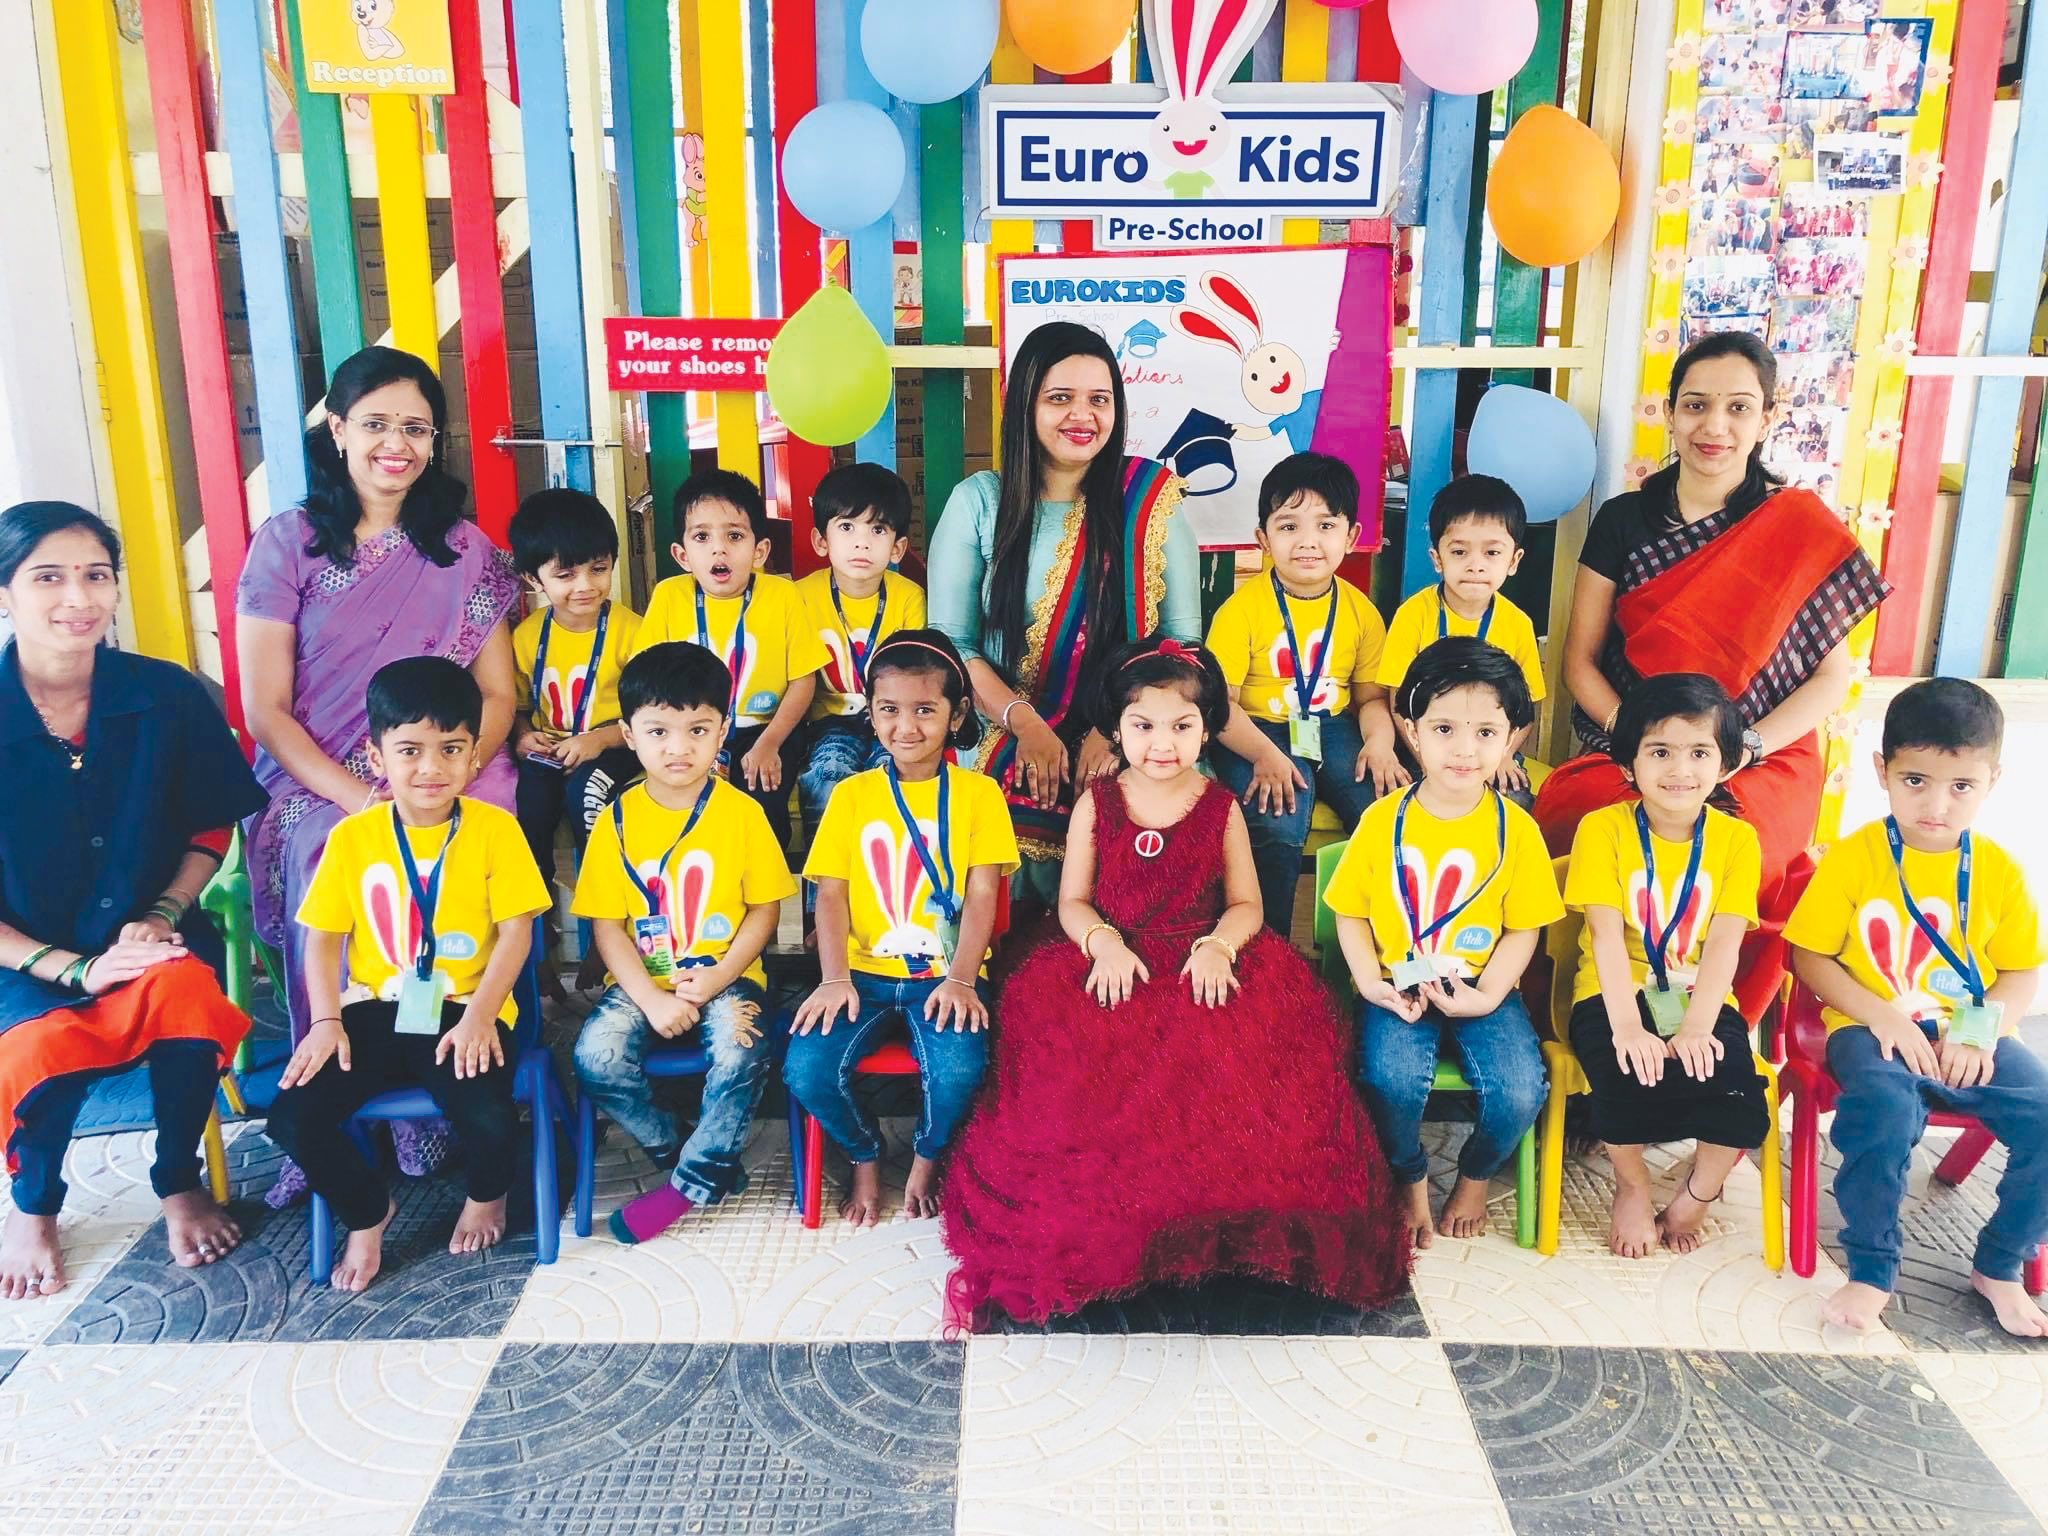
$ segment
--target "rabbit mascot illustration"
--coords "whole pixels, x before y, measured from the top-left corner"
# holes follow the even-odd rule
[[[1227,80],[1264,28],[1278,0],[1157,0],[1147,8],[1148,34],[1156,78],[1166,86],[1167,97],[1147,138],[1155,160],[1166,167],[1161,183],[1178,200],[1199,200],[1217,180],[1203,168],[1230,153],[1237,139],[1212,91]]]
[[[951,947],[940,930],[946,925],[929,899],[929,881],[907,837],[898,837],[898,828],[876,819],[863,827],[860,842],[866,872],[888,927],[873,946],[873,955],[902,957],[912,978],[938,975],[945,969]],[[940,832],[935,822],[920,822],[920,828],[931,846],[938,846]]]
[[[350,0],[350,14],[356,28],[358,44],[364,58],[370,60],[399,58],[406,52],[404,45],[389,27],[397,0]]]

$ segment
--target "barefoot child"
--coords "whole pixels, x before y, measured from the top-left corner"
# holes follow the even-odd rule
[[[1933,1108],[1975,1116],[2008,1148],[1995,1212],[1978,1237],[1971,1280],[2006,1332],[2023,1337],[2048,1337],[2048,1317],[2021,1285],[2022,1265],[2048,1235],[2048,1068],[2017,1039],[2018,1024],[2034,999],[2044,952],[2036,906],[2012,857],[1970,829],[2000,771],[2003,716],[1996,702],[1974,682],[1936,677],[1900,692],[1887,710],[1878,762],[1891,813],[1839,841],[1823,859],[1784,930],[1797,976],[1825,1005],[1828,1065],[1841,1087],[1831,1134],[1843,1161],[1835,1181],[1849,1279],[1823,1306],[1828,1321],[1861,1331],[1876,1325],[1895,1285],[1903,1249],[1898,1221],[1910,1158]]]
[[[760,954],[774,934],[781,903],[797,889],[760,806],[712,772],[726,731],[731,676],[714,655],[695,645],[669,641],[642,651],[627,663],[619,688],[625,734],[647,777],[613,802],[595,827],[574,894],[573,912],[592,921],[596,947],[611,972],[610,986],[584,1023],[574,1048],[578,1086],[671,1177],[612,1216],[609,1228],[622,1243],[655,1237],[692,1209],[709,1206],[746,1185],[740,1161],[773,1052],[760,1016],[767,1000]],[[658,1105],[641,1060],[654,1040],[681,1042],[693,1029],[710,1056],[698,1124],[685,1144],[673,1115]]]
[[[1547,1079],[1541,1051],[1517,987],[1545,926],[1564,915],[1551,863],[1534,822],[1494,787],[1511,742],[1534,715],[1523,676],[1508,653],[1472,636],[1431,643],[1416,659],[1395,696],[1398,723],[1421,775],[1415,784],[1367,810],[1325,892],[1360,998],[1360,1073],[1383,1149],[1396,1179],[1406,1186],[1410,1227],[1419,1248],[1432,1242],[1427,1165],[1419,1133],[1440,1050],[1454,1048],[1477,1098],[1477,1122],[1459,1157],[1459,1176],[1435,1229],[1461,1239],[1484,1233],[1490,1180],[1512,1155],[1543,1104]]]
[[[505,1198],[522,1142],[505,1039],[517,1016],[511,993],[531,946],[531,919],[548,905],[548,894],[515,819],[499,808],[461,795],[478,771],[475,746],[484,701],[470,672],[446,658],[421,656],[388,663],[371,678],[367,700],[370,768],[390,786],[391,803],[377,802],[334,827],[296,919],[306,928],[306,984],[314,1021],[282,1073],[268,1129],[351,1233],[331,1276],[335,1288],[361,1292],[380,1269],[383,1232],[397,1209],[381,1175],[365,1159],[345,1128],[354,1110],[382,1091],[419,1082],[451,1123],[468,1195],[449,1245],[450,1253],[476,1252],[499,1242],[505,1230]]]
[[[1761,849],[1753,828],[1707,803],[1741,761],[1743,722],[1723,689],[1702,674],[1665,674],[1641,681],[1623,700],[1612,733],[1611,753],[1642,799],[1596,810],[1583,820],[1573,841],[1564,902],[1586,915],[1568,1038],[1591,1087],[1592,1132],[1609,1147],[1616,1183],[1609,1247],[1622,1257],[1646,1257],[1661,1243],[1681,1254],[1698,1247],[1700,1226],[1734,1164],[1767,1135],[1768,1114],[1747,1027],[1729,992],[1742,939],[1756,923]],[[1684,1138],[1698,1143],[1679,1192],[1664,1212],[1653,1214],[1644,1145]]]
[[[889,761],[845,780],[835,789],[813,841],[803,875],[818,886],[817,935],[823,981],[797,1011],[783,1073],[789,1090],[850,1155],[854,1181],[840,1214],[857,1226],[876,1223],[880,1212],[878,1128],[850,1091],[854,1065],[880,1043],[884,1027],[899,1019],[908,1029],[923,1091],[904,1209],[913,1219],[936,1215],[935,1162],[964,1115],[986,1066],[987,987],[983,967],[996,915],[999,881],[1018,869],[1019,858],[1006,802],[995,780],[945,761],[947,747],[972,747],[980,735],[964,664],[950,641],[933,629],[895,633],[877,648],[866,665],[870,712]]]

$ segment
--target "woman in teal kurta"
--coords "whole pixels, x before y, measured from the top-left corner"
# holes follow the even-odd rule
[[[1158,630],[1192,644],[1202,637],[1198,544],[1178,510],[1184,483],[1155,461],[1124,456],[1126,401],[1114,354],[1098,334],[1074,323],[1052,321],[1027,335],[1010,370],[1003,415],[1000,472],[979,472],[956,487],[929,542],[929,616],[966,658],[977,707],[988,723],[977,766],[1004,782],[1024,859],[1017,894],[1052,904],[1074,794],[1114,765],[1109,743],[1081,708],[1099,663],[1122,643]]]

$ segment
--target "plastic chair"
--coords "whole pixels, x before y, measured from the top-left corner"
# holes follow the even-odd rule
[[[1348,840],[1321,847],[1316,854],[1314,937],[1320,969],[1324,979],[1347,1013],[1352,1009],[1356,997],[1351,976],[1337,936],[1336,917],[1324,901],[1324,893],[1348,844]],[[1535,1247],[1537,1218],[1536,1182],[1538,1158],[1535,1131],[1533,1125],[1522,1137],[1516,1152],[1516,1243],[1523,1248]],[[1431,1092],[1472,1092],[1456,1058],[1440,1055],[1435,1070]]]
[[[259,960],[277,995],[283,998],[282,957],[256,936],[253,921],[252,890],[239,827],[234,832],[225,858],[201,893],[199,903],[217,924],[223,937],[227,964],[222,988],[231,1003],[246,1014],[252,1006],[254,966]],[[244,1073],[249,1066],[249,1046],[246,1038],[236,1057],[235,1070]],[[242,1112],[238,1087],[223,1080],[236,1113]]]
[[[1795,981],[1788,981],[1783,1010],[1786,1057],[1780,1092],[1792,1098],[1790,1233],[1793,1272],[1810,1278],[1817,1268],[1820,1116],[1835,1108],[1841,1089],[1826,1063],[1826,1027],[1818,998]],[[1936,1167],[1934,1178],[1954,1186],[1968,1177],[1995,1139],[1976,1117],[1940,1110],[1929,1113],[1928,1125],[1963,1132]],[[2038,1248],[2025,1267],[2025,1286],[2031,1294],[2048,1292],[2048,1246]]]
[[[1552,1037],[1542,1042],[1550,1077],[1549,1095],[1542,1120],[1537,1250],[1546,1255],[1557,1253],[1561,1212],[1565,1109],[1570,1096],[1592,1091],[1569,1042],[1568,1030],[1583,918],[1570,911],[1549,928],[1545,947],[1551,966],[1550,1007],[1546,1010]],[[1762,1055],[1753,1052],[1756,1068],[1763,1079],[1769,1124],[1760,1159],[1764,1260],[1769,1269],[1780,1272],[1784,1268],[1783,1173],[1779,1109],[1780,1087],[1778,1069]],[[1567,860],[1563,856],[1553,861],[1560,889],[1564,886]]]
[[[515,987],[519,1018],[508,1053],[510,1070],[514,1071],[514,1100],[528,1106],[533,1130],[533,1182],[539,1263],[552,1264],[557,1258],[559,1243],[555,1126],[568,1123],[568,1106],[555,1073],[553,1059],[541,1041],[541,1005],[534,965],[530,957]],[[427,1118],[440,1114],[426,1088],[415,1085],[386,1091],[374,1097],[353,1115],[348,1129],[361,1145],[366,1141],[366,1121]],[[325,1284],[330,1277],[333,1254],[333,1225],[326,1201],[315,1192],[310,1197],[312,1273],[315,1284]],[[541,923],[534,919],[534,948],[541,943]]]

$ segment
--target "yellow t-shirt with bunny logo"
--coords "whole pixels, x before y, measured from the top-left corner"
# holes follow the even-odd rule
[[[1656,877],[1647,880],[1636,821],[1635,801],[1597,809],[1582,820],[1572,844],[1564,893],[1565,906],[1578,912],[1597,905],[1621,912],[1633,987],[1640,988],[1650,974],[1644,939],[1645,908],[1652,912],[1659,933],[1669,926],[1690,856],[1691,840],[1672,842],[1651,835]],[[1762,854],[1756,832],[1745,822],[1709,807],[1695,891],[1672,931],[1664,954],[1668,978],[1676,985],[1692,986],[1713,918],[1724,915],[1739,916],[1750,928],[1757,926]],[[1574,993],[1575,1004],[1601,993],[1590,925],[1582,933]]]
[[[1324,900],[1333,912],[1369,923],[1386,977],[1406,958],[1413,937],[1400,886],[1405,880],[1423,931],[1470,896],[1472,903],[1420,947],[1435,963],[1438,974],[1477,980],[1505,932],[1539,929],[1561,918],[1564,910],[1540,831],[1528,813],[1489,791],[1472,811],[1450,821],[1437,818],[1406,792],[1381,798],[1365,812],[1324,892]],[[1407,800],[1398,866],[1395,858],[1394,829],[1400,803]]]
[[[1469,620],[1442,605],[1440,586],[1430,586],[1407,599],[1395,612],[1379,662],[1377,680],[1391,689],[1399,688],[1416,656],[1446,633],[1451,636],[1477,636],[1481,622],[1486,623],[1486,641],[1506,652],[1522,671],[1533,701],[1540,702],[1546,697],[1542,658],[1531,620],[1516,604],[1495,593],[1490,620]]]
[[[573,632],[558,622],[547,624],[548,609],[529,615],[513,633],[519,717],[529,721],[533,729],[553,735],[568,735],[573,729],[576,705],[584,691],[593,686],[589,675],[597,630]],[[618,681],[626,659],[632,654],[642,619],[621,603],[613,602],[606,617],[604,651],[596,669],[595,692],[583,716],[582,730],[589,731],[619,720]],[[538,655],[543,625],[548,632],[545,657]],[[536,661],[541,665],[536,691]]]
[[[436,866],[446,860],[435,902],[436,968],[447,976],[449,1001],[468,1001],[483,978],[501,922],[535,915],[549,906],[549,894],[515,817],[490,803],[461,798],[461,823],[405,828],[421,884],[431,884]],[[379,804],[342,820],[331,833],[295,920],[310,929],[347,935],[344,1005],[368,999],[396,1002],[403,972],[413,964],[423,927],[398,848],[391,804]],[[517,1006],[509,993],[498,1016],[508,1026],[516,1022]]]
[[[694,806],[674,810],[656,803],[643,781],[618,796],[616,817],[610,807],[597,817],[582,861],[572,901],[572,912],[579,917],[623,922],[630,928],[636,918],[668,915],[677,971],[666,983],[670,988],[688,964],[717,963],[725,955],[749,907],[777,902],[797,893],[797,884],[759,803],[723,780],[712,780],[711,795],[690,834],[678,844]],[[627,871],[616,829],[623,823],[626,855],[660,904],[655,912]],[[758,955],[744,971],[745,978],[765,986],[765,973]]]
[[[831,570],[813,571],[795,583],[805,618],[827,655],[807,719],[855,716],[866,712],[865,693],[856,680],[854,662],[856,641],[864,659],[872,629],[874,646],[900,630],[926,628],[927,609],[924,589],[895,571],[885,571],[879,591],[863,599],[840,594],[838,608],[834,607]],[[878,604],[881,622],[876,625]]]
[[[745,593],[725,598],[706,596],[705,609],[709,646],[735,673],[734,730],[766,724],[774,715],[791,682],[818,672],[829,657],[806,618],[795,584],[785,577],[756,571],[751,580],[751,601]],[[658,583],[638,631],[633,654],[661,642],[706,643],[697,626],[696,580],[681,574]],[[745,638],[734,667],[735,636],[744,609]]]
[[[1956,1006],[1970,1001],[1965,980],[1946,962],[1906,910],[1882,819],[1843,838],[1825,854],[1787,924],[1783,935],[1790,945],[1836,959],[1856,982],[1920,1020],[1932,1020],[1945,1030]],[[2046,961],[2037,909],[2016,862],[1992,840],[1973,835],[1967,958],[1974,960],[1986,989],[2004,972],[2036,968]],[[1905,882],[1922,914],[1950,946],[1956,950],[1958,849],[1932,854],[1905,847],[1902,858]],[[1823,1011],[1828,1032],[1859,1022],[1830,1008]],[[2002,1033],[2017,1035],[2019,1019],[2002,1020]]]
[[[886,766],[857,773],[834,788],[802,871],[808,880],[839,879],[848,882],[851,917],[847,960],[854,971],[894,978],[938,977],[953,963],[944,946],[945,925],[928,876],[898,810]],[[993,864],[1005,877],[1019,868],[1019,855],[1007,803],[994,779],[970,769],[950,765],[941,771],[948,784],[948,834],[942,862],[939,829],[940,776],[901,784],[904,800],[917,822],[935,867],[950,863],[958,900],[964,904],[969,870]]]
[[[1245,581],[1215,612],[1204,644],[1216,657],[1226,684],[1239,689],[1238,702],[1254,721],[1279,722],[1301,714],[1295,682],[1295,652],[1289,645],[1270,572]],[[1331,595],[1308,599],[1287,596],[1288,613],[1307,673],[1314,679],[1309,702],[1312,713],[1338,715],[1350,708],[1362,690],[1373,690],[1386,634],[1385,625],[1365,593],[1338,577],[1333,583],[1337,609],[1327,657],[1321,655],[1324,630],[1330,626]]]

